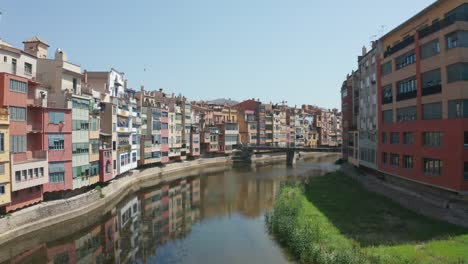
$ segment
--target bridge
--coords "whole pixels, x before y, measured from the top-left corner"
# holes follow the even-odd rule
[[[318,152],[337,153],[341,153],[341,147],[284,147],[274,146],[252,145],[243,146],[237,148],[240,152],[238,155],[238,157],[246,161],[250,161],[252,153],[256,151],[260,151],[265,153],[268,152],[270,153],[275,152],[286,152],[286,161],[288,166],[294,165],[297,159],[297,154],[300,152]]]

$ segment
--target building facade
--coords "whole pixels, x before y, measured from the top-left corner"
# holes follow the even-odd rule
[[[378,70],[378,108],[379,118],[378,167],[381,172],[424,184],[458,192],[468,190],[468,157],[466,150],[468,143],[468,124],[466,120],[465,88],[468,78],[466,73],[468,68],[465,60],[467,44],[466,40],[468,25],[468,4],[464,1],[456,0],[452,1],[438,1],[394,29],[379,40],[383,51],[377,62]]]

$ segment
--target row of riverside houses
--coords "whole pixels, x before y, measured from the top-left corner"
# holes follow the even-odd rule
[[[298,108],[275,104],[264,104],[257,100],[248,100],[235,105],[220,105],[203,102],[191,102],[184,97],[166,93],[162,89],[149,91],[143,88],[136,90],[128,88],[125,74],[114,69],[107,71],[83,71],[79,65],[70,62],[65,52],[57,48],[53,58],[49,58],[49,45],[38,37],[23,42],[23,51],[0,39],[0,213],[5,213],[46,200],[58,199],[75,195],[89,190],[99,183],[105,183],[136,168],[217,155],[229,155],[237,145],[318,146],[341,146],[341,113],[336,109],[330,110],[308,105]]]
[[[363,48],[362,55],[358,57],[358,69],[348,75],[341,88],[343,119],[343,157],[356,166],[368,168],[380,175],[414,189],[448,197],[462,197],[468,194],[468,108],[468,62],[466,58],[468,43],[468,2],[460,0],[438,0],[373,43],[370,51]]]

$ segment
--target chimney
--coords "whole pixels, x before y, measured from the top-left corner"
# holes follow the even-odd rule
[[[366,55],[367,53],[367,49],[364,45],[362,48],[362,56]]]
[[[162,92],[163,90],[163,88],[159,88],[159,91]]]
[[[144,92],[144,85],[141,85],[140,88],[141,92]]]
[[[55,50],[55,55],[54,59],[60,61],[67,61],[68,58],[67,57],[66,53],[64,52],[59,48],[57,48],[56,52]]]

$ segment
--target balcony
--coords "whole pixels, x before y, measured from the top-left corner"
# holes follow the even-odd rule
[[[392,47],[389,46],[385,52],[384,53],[384,58],[386,58],[397,52],[414,43],[415,42],[415,38],[414,35],[405,39]]]
[[[393,102],[393,97],[383,97],[382,100],[382,104],[388,104]]]
[[[7,109],[5,108],[0,108],[0,125],[4,125],[7,124],[8,126],[9,122],[9,114]]]
[[[440,84],[431,86],[425,87],[423,87],[422,92],[422,96],[435,94],[441,93],[442,87],[442,85]]]
[[[47,151],[40,150],[38,151],[31,151],[20,153],[15,153],[11,154],[12,166],[11,165],[12,181],[12,191],[16,191],[36,186],[42,185],[48,182],[48,155]]]
[[[39,120],[38,122],[34,122],[33,124],[27,124],[26,128],[26,132],[29,133],[41,133],[43,129],[42,128],[42,124]]]
[[[412,99],[417,97],[417,91],[412,91],[410,92],[409,92],[397,94],[396,101],[400,101],[405,100]]]
[[[125,117],[129,117],[130,116],[130,112],[129,112],[127,107],[123,106],[119,106],[121,107],[118,107],[117,111],[117,115]]]
[[[436,22],[431,25],[426,27],[418,32],[420,40],[421,39],[441,30],[442,29],[447,27],[453,24],[458,21],[466,21],[468,20],[464,17],[449,16],[441,20]]]

